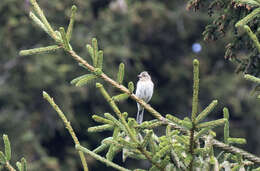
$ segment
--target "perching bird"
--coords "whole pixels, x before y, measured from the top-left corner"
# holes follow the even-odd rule
[[[139,98],[143,100],[147,103],[149,102],[152,97],[153,93],[154,85],[148,72],[144,71],[138,75],[139,81],[137,82],[137,86],[135,95]],[[137,117],[136,119],[138,124],[141,124],[143,120],[143,118],[144,108],[138,103],[137,102],[137,106],[138,110],[137,113]]]

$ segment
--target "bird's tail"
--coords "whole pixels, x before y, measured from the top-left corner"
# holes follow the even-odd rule
[[[139,105],[138,107],[137,116],[136,120],[138,124],[141,124],[143,120],[143,118],[144,108]]]

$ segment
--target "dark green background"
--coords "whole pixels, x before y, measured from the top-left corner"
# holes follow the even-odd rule
[[[138,74],[145,69],[150,73],[155,84],[154,95],[150,103],[155,108],[163,114],[171,113],[181,118],[190,116],[191,110],[192,84],[192,59],[197,58],[200,62],[200,110],[204,108],[214,99],[218,99],[219,103],[215,110],[207,119],[210,120],[222,117],[222,107],[229,107],[231,116],[230,131],[231,137],[242,137],[247,139],[248,143],[241,147],[255,154],[260,154],[260,126],[259,103],[254,95],[250,93],[254,85],[244,80],[241,74],[236,74],[234,65],[229,61],[224,59],[225,47],[231,37],[228,33],[224,38],[214,42],[204,42],[201,35],[206,25],[213,19],[207,16],[207,12],[190,12],[185,10],[185,3],[181,0],[172,1],[168,0],[162,2],[158,0],[144,1],[128,1],[128,7],[125,13],[118,9],[112,10],[110,0],[74,0],[54,0],[50,1],[38,0],[48,19],[55,29],[68,24],[71,5],[74,4],[78,6],[76,21],[71,43],[75,51],[87,60],[91,60],[84,46],[91,42],[91,38],[97,37],[100,48],[104,50],[104,72],[115,79],[119,63],[125,62],[125,85],[130,81],[136,83]],[[74,78],[86,73],[70,56],[61,51],[49,54],[37,55],[22,57],[18,55],[19,50],[52,45],[53,41],[29,19],[28,15],[31,8],[27,0],[1,0],[0,7],[0,128],[0,134],[7,133],[12,144],[13,164],[23,156],[28,160],[30,170],[82,170],[80,161],[73,144],[72,140],[58,116],[46,101],[42,100],[42,90],[47,91],[62,109],[71,122],[81,143],[89,149],[95,149],[104,137],[111,136],[111,132],[107,132],[95,134],[87,132],[87,128],[97,124],[90,119],[93,114],[101,115],[105,112],[112,112],[108,105],[95,87],[94,83],[81,88],[75,87],[68,82]],[[135,117],[136,111],[136,104],[131,99],[119,104],[121,111],[127,111],[131,117]],[[137,162],[131,159],[122,164],[121,153],[114,161],[131,169],[137,166],[145,168],[146,162]],[[90,170],[113,170],[87,156]],[[192,51],[193,43],[201,43],[202,51],[197,54]],[[113,96],[118,92],[105,83],[105,86]],[[223,128],[218,128],[218,139],[222,140]],[[153,119],[146,111],[144,120]]]

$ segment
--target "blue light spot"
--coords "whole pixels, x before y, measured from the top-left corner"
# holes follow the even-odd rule
[[[193,52],[198,53],[200,52],[202,48],[200,44],[198,43],[194,43],[192,46],[192,48]]]

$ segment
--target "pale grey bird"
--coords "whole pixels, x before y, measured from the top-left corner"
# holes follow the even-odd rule
[[[152,97],[153,93],[154,85],[148,72],[144,71],[138,75],[139,81],[137,82],[137,86],[135,95],[139,98],[143,100],[147,103],[149,102]],[[138,124],[141,124],[143,120],[143,118],[144,108],[138,103],[137,102],[137,106],[138,110],[137,113],[137,117],[136,119]]]

